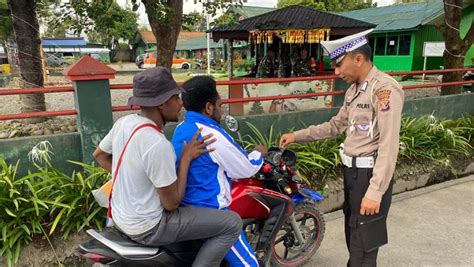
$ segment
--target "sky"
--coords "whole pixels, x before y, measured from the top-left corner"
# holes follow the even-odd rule
[[[278,0],[247,0],[247,2],[243,4],[246,5],[251,6],[272,7],[276,7],[277,3]],[[146,14],[142,3],[139,8],[138,13],[140,14],[139,23],[141,25],[148,24],[148,22]],[[394,0],[373,0],[373,2],[377,2],[378,6],[384,6],[388,5],[393,4]],[[132,2],[129,0],[118,0],[118,3],[124,6],[125,4]],[[186,4],[187,0],[184,4]],[[193,1],[188,1],[191,2]]]

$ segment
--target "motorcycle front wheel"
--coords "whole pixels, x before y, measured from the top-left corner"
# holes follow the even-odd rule
[[[304,201],[295,206],[294,215],[296,220],[297,226],[300,231],[304,241],[300,243],[292,226],[289,219],[285,223],[272,242],[271,253],[271,261],[270,266],[301,266],[310,260],[320,246],[324,236],[325,230],[325,223],[323,215],[316,207],[314,201]]]

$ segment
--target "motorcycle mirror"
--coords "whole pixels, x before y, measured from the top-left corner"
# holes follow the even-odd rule
[[[293,151],[289,150],[284,150],[281,156],[281,160],[288,166],[291,167],[296,165],[296,155]]]
[[[225,118],[225,123],[229,130],[233,132],[237,132],[239,129],[238,121],[232,116],[230,115],[226,115]]]
[[[301,184],[302,182],[301,176],[300,178],[298,175],[293,175],[292,177],[292,181],[294,181],[296,183]]]

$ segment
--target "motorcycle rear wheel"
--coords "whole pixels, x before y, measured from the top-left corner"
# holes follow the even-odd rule
[[[310,260],[320,246],[324,236],[325,230],[325,223],[323,215],[315,206],[315,202],[307,200],[296,205],[294,212],[294,215],[298,226],[303,237],[304,243],[300,245],[288,218],[285,223],[272,242],[272,245],[270,249],[271,257],[270,266],[283,266],[288,267],[301,266]]]

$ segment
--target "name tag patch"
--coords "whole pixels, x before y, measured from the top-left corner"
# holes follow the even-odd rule
[[[370,105],[368,104],[358,103],[356,106],[356,108],[363,109],[369,109],[370,107]]]

